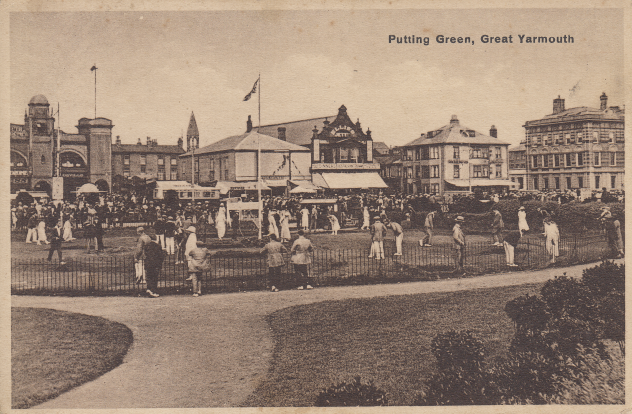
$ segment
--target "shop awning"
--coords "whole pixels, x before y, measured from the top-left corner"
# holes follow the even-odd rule
[[[388,188],[377,172],[360,173],[352,172],[350,173],[330,173],[314,174],[314,176],[320,176],[326,185],[320,185],[320,179],[313,179],[314,183],[323,187],[333,189],[360,189],[383,188]]]
[[[495,179],[473,180],[453,179],[446,179],[445,181],[450,184],[459,187],[477,187],[500,186],[504,186],[515,187],[517,184],[509,180]]]

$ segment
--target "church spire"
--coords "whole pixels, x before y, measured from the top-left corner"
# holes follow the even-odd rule
[[[187,131],[187,151],[194,149],[199,148],[199,133],[197,125],[194,114],[192,111]]]

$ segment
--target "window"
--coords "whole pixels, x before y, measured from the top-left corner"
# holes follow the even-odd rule
[[[554,177],[555,187],[555,189],[560,189],[560,178],[558,177]]]
[[[578,186],[579,188],[583,188],[583,178],[584,177],[580,176],[578,178]]]
[[[140,165],[146,165],[146,156],[145,154],[141,154],[140,157]]]
[[[45,164],[46,160],[44,155],[42,155],[41,158],[41,164]]]
[[[435,194],[439,193],[439,184],[438,184],[434,183],[436,184],[431,184],[431,191],[434,195]]]
[[[415,167],[415,178],[420,178],[420,167],[421,166],[417,165]]]
[[[593,131],[593,142],[598,142],[599,138],[599,132],[597,131]]]
[[[406,160],[412,160],[413,158],[413,151],[412,149],[408,149],[406,152]]]
[[[408,167],[407,170],[407,178],[413,178],[413,169],[412,167]]]
[[[471,151],[471,158],[483,158],[483,151],[481,147],[473,147]]]
[[[497,159],[501,159],[502,157],[502,152],[501,147],[495,147],[495,158]]]
[[[415,160],[420,160],[421,158],[421,148],[417,148],[415,151]]]
[[[577,165],[579,166],[583,166],[584,162],[584,153],[578,153]]]
[[[536,155],[533,155],[532,158],[532,167],[534,168],[538,168],[538,158],[540,158]]]
[[[165,160],[164,155],[159,155],[158,158],[158,165],[160,166],[164,166],[165,164]]]
[[[549,166],[549,159],[547,154],[543,155],[543,161],[542,165],[544,168],[548,168]]]
[[[124,165],[129,166],[130,164],[130,156],[131,155],[128,154],[124,155],[123,162]]]
[[[557,145],[559,145],[560,144],[559,135],[555,134],[553,135],[556,146]]]
[[[439,176],[439,166],[431,166],[431,178],[438,178]]]
[[[430,167],[426,165],[427,166],[421,166],[421,178],[430,178]]]
[[[340,148],[340,161],[343,162],[347,162],[348,160],[348,149],[344,148]]]
[[[577,143],[582,143],[583,141],[583,136],[581,132],[578,132],[577,135]]]
[[[539,178],[535,177],[533,179],[533,189],[538,189],[538,179]]]
[[[597,152],[594,155],[594,166],[600,166],[601,164],[601,153]]]
[[[177,166],[177,159],[175,158],[171,158],[171,166]]]
[[[567,189],[571,189],[572,188],[571,181],[571,177],[566,177],[566,187]]]
[[[600,176],[596,175],[595,178],[595,188],[598,189],[600,188]]]
[[[574,164],[575,159],[574,154],[568,153],[565,154],[566,161],[565,166],[568,167],[573,166]]]
[[[488,175],[488,171],[487,166],[478,165],[474,165],[473,168],[473,177],[476,178],[480,178],[487,177]]]
[[[500,165],[496,166],[495,177],[497,178],[501,178],[502,176],[502,169]]]
[[[453,159],[455,160],[459,160],[460,158],[460,147],[458,146],[454,146],[453,149]]]
[[[566,145],[571,144],[571,136],[568,132],[566,135],[565,133],[565,143]]]
[[[439,148],[435,146],[429,148],[429,158],[432,159],[439,159]]]
[[[177,170],[175,169],[171,169],[170,173],[171,175],[170,180],[174,181],[177,180]]]
[[[164,166],[160,167],[160,165],[158,168],[157,179],[161,181],[167,180],[166,179],[166,172]]]
[[[610,155],[610,164],[611,166],[615,166],[616,164],[616,154],[615,152],[611,152]]]
[[[560,155],[556,154],[555,156],[554,154],[554,166],[556,167],[560,167]]]
[[[548,189],[549,187],[548,177],[547,179],[546,176],[543,180],[543,187],[544,189]]]
[[[615,188],[616,180],[616,175],[611,175],[610,179],[611,183],[611,188],[613,189]]]
[[[456,163],[453,167],[453,178],[457,179],[460,178],[460,166],[457,164]]]

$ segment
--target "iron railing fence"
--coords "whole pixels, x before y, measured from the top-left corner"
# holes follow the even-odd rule
[[[379,260],[368,257],[368,249],[317,249],[313,252],[310,273],[314,286],[327,286],[384,283],[433,280],[455,276],[456,258],[453,246],[449,244],[421,247],[415,243],[404,243],[402,256],[394,256],[395,245],[392,240],[385,242],[385,259]],[[11,259],[11,294],[107,295],[131,295],[143,292],[147,287],[143,284],[137,284],[133,256],[97,256],[88,258],[70,260],[64,265],[42,259]],[[202,274],[203,293],[230,292],[260,290],[269,287],[267,261],[265,255],[230,251],[219,251],[211,258],[211,270]],[[474,242],[466,244],[465,275],[477,275],[506,271],[536,269],[546,266],[550,257],[546,251],[544,239],[522,239],[515,251],[515,262],[519,267],[507,267],[504,249],[485,242]],[[582,237],[576,236],[561,238],[557,265],[566,265],[598,261],[610,254],[604,236],[592,235]],[[190,292],[186,263],[178,264],[174,255],[166,256],[159,275],[158,288],[160,293]],[[287,256],[280,288],[296,288],[293,268]]]

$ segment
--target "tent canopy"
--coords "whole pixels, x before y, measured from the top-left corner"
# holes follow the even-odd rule
[[[325,173],[319,174],[326,185],[327,188],[334,189],[359,189],[382,188],[388,188],[377,172],[362,172],[364,173],[353,172],[349,173]],[[316,182],[320,186],[320,179]]]
[[[98,189],[97,186],[91,183],[86,183],[79,187],[76,192],[79,194],[82,193],[98,193],[103,192]]]

